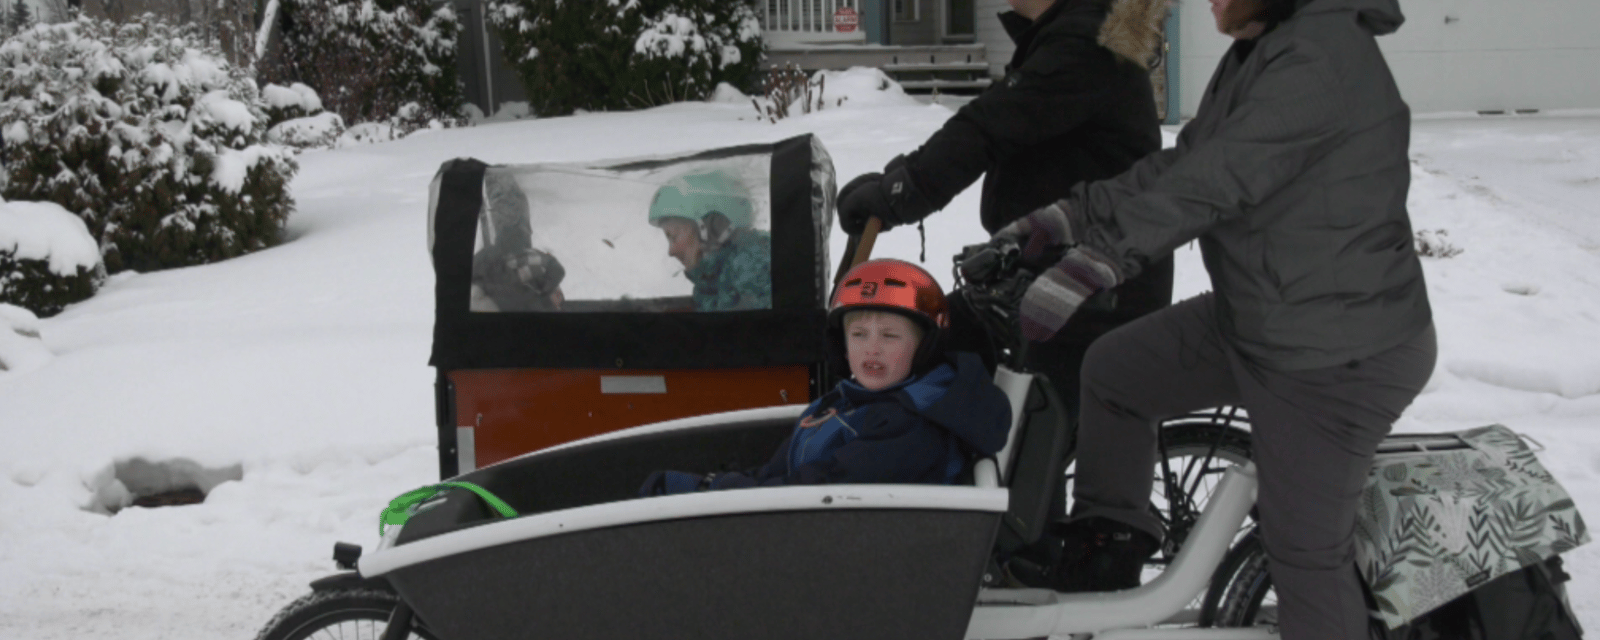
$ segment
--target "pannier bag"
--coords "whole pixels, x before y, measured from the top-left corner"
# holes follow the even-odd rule
[[[1379,451],[1365,489],[1357,523],[1355,551],[1358,568],[1370,588],[1377,616],[1392,630],[1450,603],[1452,607],[1468,606],[1454,600],[1501,577],[1520,572],[1525,580],[1543,576],[1546,588],[1552,588],[1548,560],[1591,540],[1571,497],[1542,466],[1522,437],[1499,424],[1454,433],[1392,436]],[[1562,605],[1567,620],[1571,609]]]

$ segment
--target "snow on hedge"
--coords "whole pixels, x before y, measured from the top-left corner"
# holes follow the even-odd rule
[[[435,125],[459,125],[464,93],[455,67],[461,23],[450,5],[432,0],[282,0],[280,7],[284,17],[282,58],[261,68],[263,78],[288,84],[291,89],[315,90],[320,100],[292,117],[312,116],[324,109],[338,113],[344,124],[351,126],[367,122],[385,122],[403,134]],[[290,97],[275,88],[267,100],[275,106]]]
[[[721,82],[746,86],[756,79],[764,46],[760,18],[753,4],[720,0],[678,0],[586,2],[559,0],[488,0],[484,16],[502,38],[504,57],[516,67],[534,111],[542,116],[565,115],[576,112],[643,108],[674,102],[705,99]]]
[[[79,268],[94,269],[100,260],[99,248],[82,220],[57,204],[46,202],[0,202],[0,253],[8,253],[17,258],[43,261],[47,263],[51,272],[64,276],[75,275]]]
[[[267,84],[262,91],[262,97],[269,107],[280,109],[298,108],[309,114],[321,111],[323,106],[319,96],[313,89],[303,83],[295,82],[286,87],[275,84]]]
[[[92,295],[105,276],[98,245],[91,236],[83,220],[53,202],[0,202],[0,305],[25,307],[29,314],[54,315],[69,305],[83,300]],[[10,359],[14,365],[19,355]]]
[[[234,68],[191,30],[144,21],[118,25],[82,17],[73,22],[36,26],[5,41],[0,52],[0,132],[4,132],[8,158],[6,199],[54,202],[81,217],[103,251],[105,266],[114,272],[129,269],[145,271],[213,262],[263,248],[277,241],[293,203],[286,187],[296,170],[292,150],[266,141],[267,104],[246,71]]]

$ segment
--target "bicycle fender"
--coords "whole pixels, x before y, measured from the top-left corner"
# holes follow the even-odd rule
[[[344,589],[373,589],[393,593],[398,593],[384,576],[369,578],[361,576],[357,571],[345,571],[317,579],[309,584],[314,592]]]

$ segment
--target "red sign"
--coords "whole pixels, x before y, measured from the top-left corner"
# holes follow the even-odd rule
[[[835,31],[840,32],[852,32],[856,30],[858,23],[858,13],[854,8],[847,6],[841,6],[835,12],[833,16],[833,22]]]

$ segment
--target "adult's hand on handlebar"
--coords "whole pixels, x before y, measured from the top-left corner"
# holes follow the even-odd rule
[[[1063,200],[1035,210],[1007,225],[994,234],[994,238],[1008,240],[1020,246],[1023,260],[1036,263],[1047,256],[1053,249],[1074,244],[1077,240],[1073,232],[1068,212],[1069,205]]]
[[[1043,271],[1026,289],[1019,306],[1021,334],[1030,341],[1042,342],[1054,336],[1087,300],[1096,293],[1114,287],[1122,281],[1121,274],[1115,264],[1094,252],[1083,248],[1075,248],[1053,266]]]
[[[933,212],[936,208],[912,178],[906,157],[898,156],[887,164],[882,173],[870,173],[859,176],[847,183],[839,192],[837,197],[841,230],[851,235],[859,235],[871,218],[876,217],[882,222],[882,230],[919,221]]]
[[[860,175],[844,185],[838,192],[838,208],[840,229],[852,237],[861,235],[871,217],[877,216],[890,209],[888,201],[881,196],[881,184],[884,174],[873,172]]]

